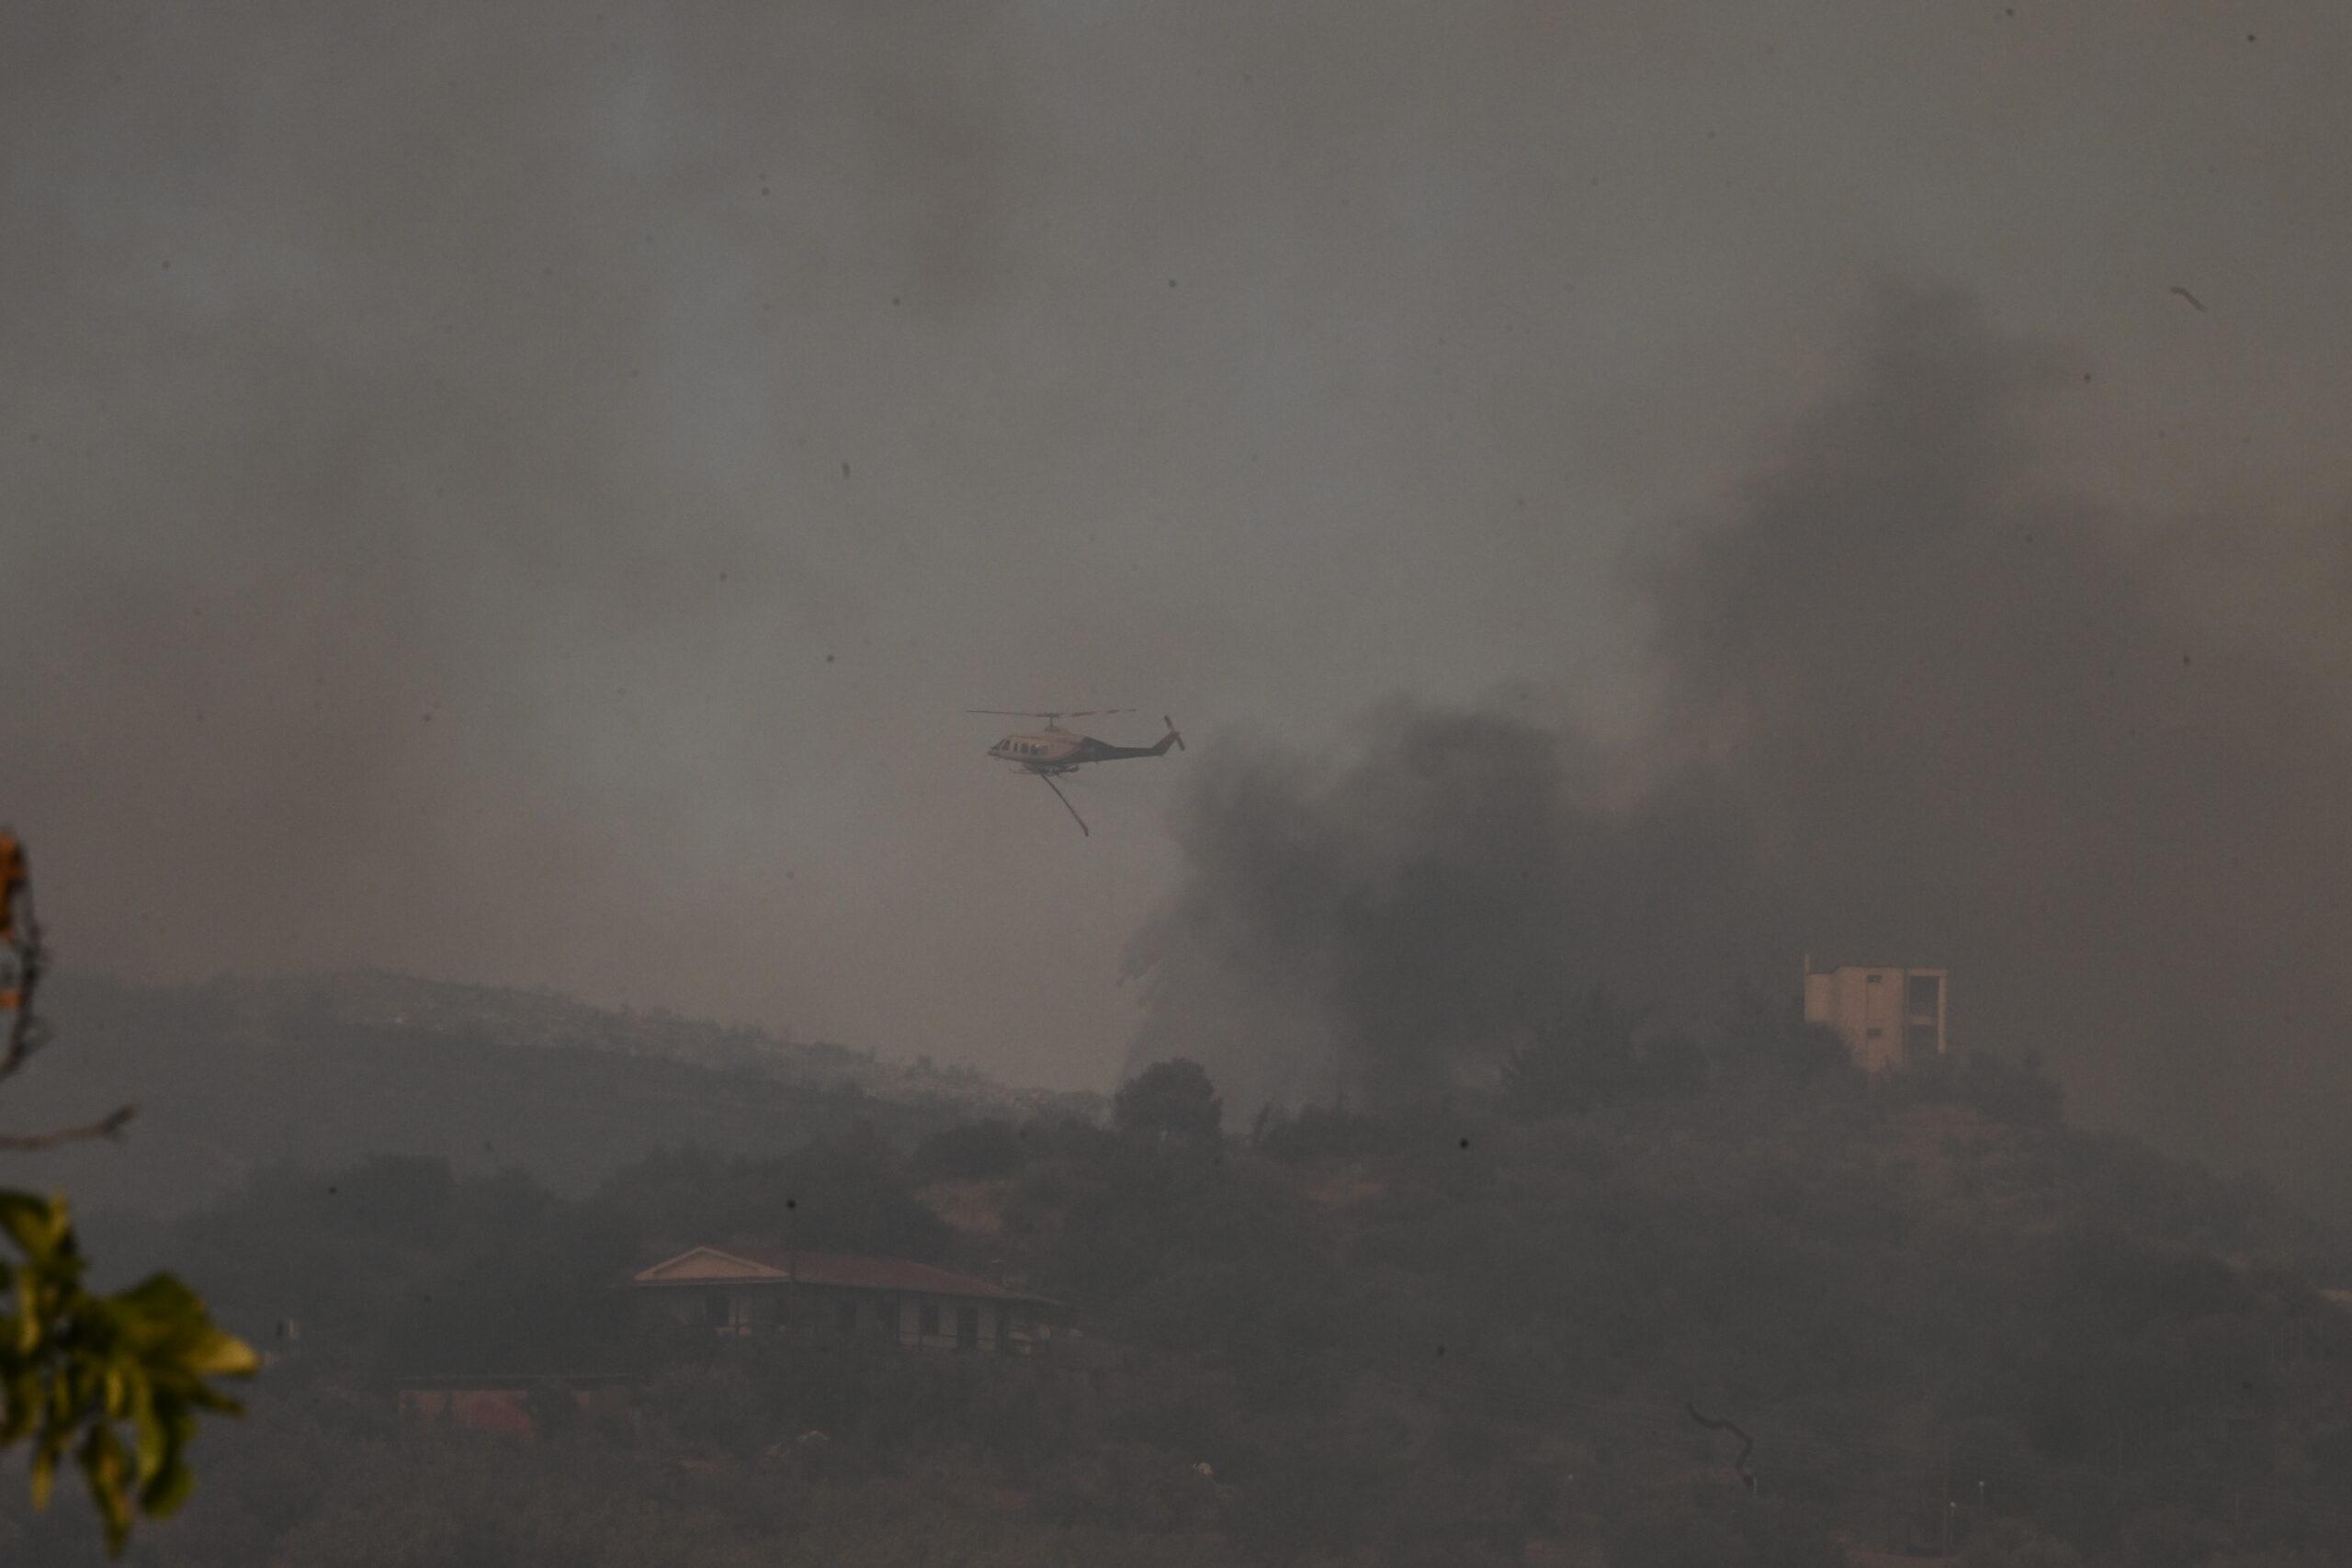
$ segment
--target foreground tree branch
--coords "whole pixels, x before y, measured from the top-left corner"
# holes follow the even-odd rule
[[[0,943],[9,953],[15,971],[0,992],[0,1009],[8,1014],[5,1047],[0,1047],[0,1081],[14,1076],[42,1043],[43,1032],[34,1008],[34,997],[46,968],[40,925],[34,911],[27,862],[20,841],[6,828],[0,828]]]
[[[30,1493],[36,1506],[46,1506],[61,1461],[82,1471],[112,1551],[125,1547],[137,1513],[161,1518],[179,1506],[194,1483],[185,1454],[202,1412],[238,1415],[241,1407],[207,1380],[253,1374],[259,1360],[250,1347],[215,1325],[202,1299],[177,1280],[159,1273],[127,1291],[102,1297],[84,1284],[86,1267],[64,1198],[0,1190],[0,1450],[28,1444]],[[0,942],[14,967],[0,998],[7,1020],[0,1056],[0,1082],[17,1074],[46,1041],[33,1005],[45,965],[23,848],[12,833],[0,828]],[[0,1152],[27,1152],[119,1135],[136,1111],[125,1105],[93,1123],[29,1134],[0,1135]]]
[[[136,1115],[136,1106],[124,1105],[92,1123],[29,1134],[0,1134],[0,1152],[10,1153],[38,1152],[78,1142],[119,1138],[122,1130]]]
[[[21,842],[7,829],[0,827],[0,940],[13,962],[14,978],[0,992],[0,1009],[8,1016],[5,1047],[0,1047],[0,1082],[15,1076],[45,1042],[46,1032],[35,1009],[36,994],[47,968],[41,930],[34,910],[28,863]],[[78,1142],[117,1138],[136,1113],[136,1106],[124,1105],[91,1123],[34,1134],[0,1135],[0,1153],[37,1152]]]

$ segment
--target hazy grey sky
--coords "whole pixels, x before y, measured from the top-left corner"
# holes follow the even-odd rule
[[[2180,568],[2197,610],[2342,674],[2352,238],[2352,22],[2336,5],[1004,4],[97,6],[20,0],[0,15],[0,812],[28,837],[62,957],[133,975],[379,964],[746,1019],[1054,1084],[1107,1085],[1136,1022],[1120,949],[1177,874],[1163,819],[1181,776],[1243,728],[1313,745],[1383,698],[1528,697],[1527,711],[1641,732],[1657,683],[1634,568],[1718,513],[1847,369],[1882,282],[1962,289],[1996,330],[2045,340],[2067,383],[2043,405],[2040,465],[2132,520],[2120,547]],[[1139,705],[1113,738],[1148,739],[1170,711],[1195,750],[1092,775],[1078,792],[1095,836],[979,754],[999,730],[963,707]]]

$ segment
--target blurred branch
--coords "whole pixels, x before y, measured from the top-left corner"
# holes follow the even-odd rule
[[[34,1009],[35,995],[46,967],[40,924],[34,912],[28,866],[21,844],[11,830],[0,827],[0,944],[6,945],[14,960],[15,972],[7,987],[0,990],[0,1008],[10,1014],[5,1048],[0,1050],[0,1081],[13,1076],[43,1043],[43,1032]]]
[[[36,992],[47,967],[40,927],[34,910],[28,868],[21,842],[11,830],[0,827],[0,941],[13,960],[14,973],[5,989],[0,989],[0,1009],[8,1014],[5,1046],[0,1046],[0,1082],[16,1075],[45,1042],[46,1032],[35,1010]],[[91,1123],[35,1134],[0,1134],[0,1152],[35,1152],[78,1142],[117,1138],[136,1113],[136,1107],[126,1104]]]
[[[119,1138],[125,1125],[136,1116],[136,1106],[123,1105],[98,1121],[85,1125],[30,1134],[0,1134],[0,1152],[35,1152],[77,1142]]]

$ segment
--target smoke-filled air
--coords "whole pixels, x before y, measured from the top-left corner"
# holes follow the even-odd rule
[[[2352,1525],[2352,7],[2338,0],[0,0],[0,1566],[220,1568],[2336,1568]]]
[[[2156,1129],[2182,1146],[2344,1192],[2352,1177],[2329,1130],[2352,1084],[2352,971],[2345,958],[2352,862],[2341,804],[2352,796],[2352,742],[2344,731],[2346,618],[2314,651],[2211,592],[2266,519],[2132,513],[2072,491],[2037,462],[2036,433],[2079,377],[2057,346],[2000,333],[1966,295],[1891,287],[1858,316],[1842,379],[1789,430],[1720,513],[1679,519],[1630,576],[1647,612],[1655,708],[1637,739],[1603,740],[1528,714],[1523,697],[1438,708],[1405,700],[1369,709],[1336,755],[1240,737],[1197,769],[1176,817],[1183,877],[1130,954],[1150,997],[1133,1060],[1196,1051],[1242,1104],[1420,1094],[1479,1077],[1596,984],[1692,1028],[1733,1009],[1741,987],[1793,997],[1802,964],[1945,964],[1965,978],[1953,1028],[1971,1046],[2050,1061],[2091,1117]],[[2342,558],[2293,563],[2337,581]]]

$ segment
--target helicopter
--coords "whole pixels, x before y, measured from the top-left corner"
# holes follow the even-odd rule
[[[1157,743],[1147,747],[1123,747],[1062,728],[1057,721],[1064,716],[1080,718],[1136,711],[1122,709],[1041,712],[1023,710],[965,710],[968,713],[1035,718],[1045,721],[1043,730],[1010,734],[987,750],[989,757],[1013,762],[1046,783],[1089,837],[1091,831],[1054,779],[1092,762],[1163,756],[1172,748],[1184,750],[1184,741],[1170,719],[1163,716],[1166,732]]]

